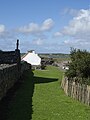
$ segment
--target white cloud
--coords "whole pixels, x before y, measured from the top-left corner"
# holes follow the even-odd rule
[[[69,23],[69,25],[64,27],[62,30],[63,31],[55,32],[59,34],[56,35],[62,34],[63,36],[67,36],[71,38],[71,40],[67,41],[64,42],[67,43],[71,43],[69,42],[74,43],[72,42],[76,43],[80,43],[83,42],[83,44],[87,42],[89,42],[90,44],[90,9],[88,10],[81,9],[78,13],[77,16],[73,17],[73,18]]]
[[[39,38],[38,39],[34,39],[33,42],[34,45],[42,45],[43,44],[43,40]]]
[[[1,24],[0,25],[0,39],[3,39],[4,40],[12,37],[12,33],[11,35],[12,32],[6,30],[6,29],[5,25]]]
[[[1,24],[0,25],[0,49],[3,50],[8,50],[15,49],[15,45],[16,37],[15,37],[13,32],[6,29],[5,25]]]
[[[40,25],[36,23],[31,23],[28,25],[24,25],[26,26],[21,27],[18,29],[16,30],[19,32],[23,33],[36,34],[41,34],[43,32],[51,30],[54,24],[54,21],[50,18],[46,20]]]
[[[0,25],[0,33],[6,32],[5,31],[5,26],[1,24]]]
[[[78,12],[78,10],[70,8],[64,8],[61,13],[63,15],[69,14],[70,15],[75,16]]]
[[[58,32],[57,31],[54,35],[54,37],[58,37],[62,36],[62,33]]]
[[[63,31],[62,32],[65,36],[65,34],[68,35],[81,37],[79,35],[83,34],[84,32],[85,35],[89,33],[90,31],[90,10],[82,10],[84,9],[80,10],[77,16],[72,19],[74,20],[70,21],[69,26],[64,27]]]
[[[50,30],[53,26],[54,25],[54,21],[50,18],[46,20],[45,20],[42,25],[41,27],[41,31],[46,31]]]
[[[38,24],[34,23],[30,23],[29,25],[25,26],[19,28],[18,31],[22,33],[35,33],[40,32]]]

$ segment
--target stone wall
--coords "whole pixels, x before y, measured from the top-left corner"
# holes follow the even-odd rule
[[[4,95],[5,97],[5,95],[9,88],[10,89],[15,83],[16,82],[20,79],[20,78],[25,70],[31,69],[31,65],[25,62],[21,62],[20,50],[18,48],[19,44],[19,40],[17,40],[16,47],[15,51],[1,51],[0,49],[0,101]]]
[[[15,83],[16,82],[20,79],[20,78],[25,70],[31,69],[31,68],[30,64],[29,64],[25,62],[21,63],[20,67],[21,66],[19,70],[18,68],[18,64],[17,63],[15,64],[10,64],[12,65],[8,64],[1,64],[0,67],[0,101],[4,95],[5,97],[5,95],[9,88],[10,89]]]
[[[20,51],[21,50],[17,49],[14,51],[0,51],[0,64],[9,64],[18,63],[20,60]]]

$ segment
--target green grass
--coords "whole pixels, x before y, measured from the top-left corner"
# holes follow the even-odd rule
[[[60,72],[57,68],[53,67],[49,67],[48,66],[47,71],[39,71],[37,70],[34,72],[35,78],[36,76],[41,77],[42,81],[43,81],[44,76],[46,78],[51,78],[58,79],[58,82],[57,80],[52,82],[47,83],[35,84],[35,86],[33,98],[33,109],[32,120],[90,120],[90,107],[87,106],[77,101],[76,101],[69,97],[65,95],[63,91],[60,87],[60,83],[62,76],[62,72]]]
[[[50,66],[49,66],[45,69],[47,70],[37,70],[33,71],[34,73],[34,77],[32,72],[30,71],[25,72],[23,76],[23,81],[21,81],[15,85],[13,89],[11,89],[5,98],[1,101],[0,106],[0,120],[41,120],[90,120],[90,107],[79,102],[74,100],[71,98],[65,95],[63,91],[60,86],[60,83],[63,75],[62,71],[58,70],[58,68]]]

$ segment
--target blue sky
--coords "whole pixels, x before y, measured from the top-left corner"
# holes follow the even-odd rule
[[[90,51],[90,23],[90,0],[7,0],[9,1],[4,0],[0,0],[0,49],[3,50],[14,50],[16,41],[18,38],[20,41],[20,48],[21,52],[26,52],[29,50],[34,49],[36,52],[41,53],[69,53],[70,51],[70,47],[78,48],[83,49]]]

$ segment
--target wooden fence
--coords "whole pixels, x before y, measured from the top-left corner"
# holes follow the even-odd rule
[[[67,95],[77,100],[86,104],[90,106],[90,86],[78,83],[71,81],[73,80],[68,80],[68,78],[64,78],[62,81],[61,86],[66,94]]]

